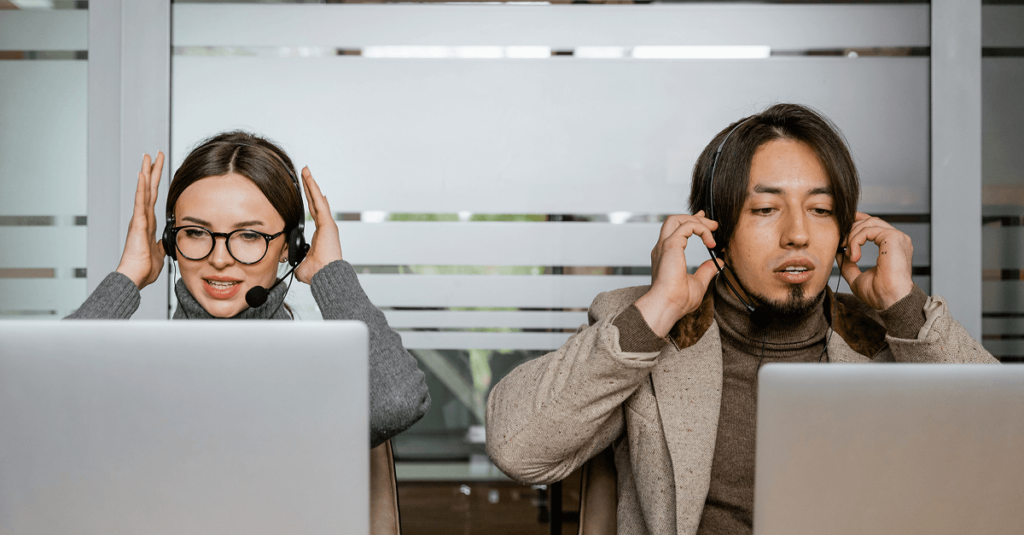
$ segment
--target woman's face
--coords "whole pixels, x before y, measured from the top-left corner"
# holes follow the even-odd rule
[[[234,173],[204,178],[187,187],[178,199],[175,206],[175,226],[196,225],[214,232],[228,233],[238,229],[249,229],[272,235],[281,232],[285,225],[284,220],[257,186],[250,179]],[[278,263],[287,260],[286,235],[282,235],[270,241],[266,255],[257,263],[248,265],[240,263],[229,254],[225,238],[215,238],[214,250],[202,260],[188,260],[179,252],[177,256],[182,279],[190,292],[211,316],[225,318],[234,316],[248,307],[244,295],[250,288],[257,286],[270,287],[276,279]]]

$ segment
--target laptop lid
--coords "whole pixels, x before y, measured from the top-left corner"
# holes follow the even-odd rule
[[[754,513],[754,533],[758,535],[845,534],[1020,534],[1024,528],[1024,366],[912,364],[777,364],[765,366],[760,372],[759,385]]]
[[[368,334],[360,322],[283,322],[243,321],[127,322],[101,321],[29,322],[0,322],[0,534],[73,533],[77,534],[288,533],[367,533],[369,520]]]

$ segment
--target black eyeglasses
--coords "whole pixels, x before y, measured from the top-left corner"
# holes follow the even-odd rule
[[[201,260],[210,255],[215,247],[216,238],[221,237],[225,238],[228,252],[238,262],[248,265],[260,262],[265,256],[269,248],[270,241],[282,235],[284,231],[272,235],[249,229],[240,229],[227,233],[214,232],[201,226],[182,226],[172,228],[176,249],[181,255],[190,260]]]

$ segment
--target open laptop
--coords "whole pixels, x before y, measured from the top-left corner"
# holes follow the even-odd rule
[[[777,364],[765,366],[760,373],[754,511],[755,535],[850,534],[1024,534],[1024,366],[912,364]]]
[[[135,322],[92,321],[36,322],[0,322],[0,535],[38,534],[329,533],[367,533],[369,521],[368,334],[362,322],[272,322],[240,321]]]

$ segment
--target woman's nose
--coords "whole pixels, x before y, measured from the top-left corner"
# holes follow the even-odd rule
[[[227,248],[227,242],[226,238],[217,237],[213,240],[215,241],[214,248],[208,258],[211,264],[218,269],[231,265],[234,261]]]

